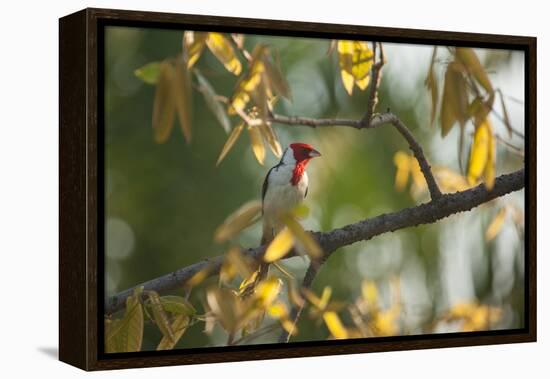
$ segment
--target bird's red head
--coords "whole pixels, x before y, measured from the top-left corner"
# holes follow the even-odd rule
[[[315,157],[321,156],[321,154],[310,145],[305,143],[293,143],[289,145],[293,152],[294,157],[297,162],[301,162],[305,161],[306,162]]]

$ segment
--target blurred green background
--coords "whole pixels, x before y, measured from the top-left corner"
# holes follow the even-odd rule
[[[261,185],[267,170],[278,161],[269,151],[266,166],[259,165],[253,155],[245,133],[218,168],[215,164],[227,136],[196,90],[193,97],[193,142],[187,145],[177,124],[166,144],[154,144],[151,122],[155,88],[134,77],[134,70],[150,62],[177,55],[181,50],[182,31],[120,27],[108,27],[105,34],[106,240],[105,274],[107,295],[111,294],[223,252],[224,248],[213,241],[214,230],[233,211],[246,201],[260,198]],[[383,302],[389,305],[389,279],[400,276],[405,328],[409,333],[420,333],[424,324],[436,314],[458,302],[476,301],[497,305],[505,311],[498,328],[514,328],[523,326],[524,243],[513,222],[508,219],[495,241],[486,242],[483,234],[497,211],[496,206],[486,205],[466,214],[455,215],[436,224],[403,230],[347,247],[333,255],[316,278],[314,290],[319,293],[326,284],[333,288],[333,299],[351,302],[360,294],[361,282],[366,279],[377,282]],[[407,151],[407,144],[390,126],[362,132],[349,128],[310,128],[273,125],[283,146],[296,141],[311,143],[324,155],[309,165],[310,189],[306,202],[312,212],[303,223],[307,229],[325,231],[383,213],[411,206],[424,199],[415,199],[408,193],[395,191],[393,155],[400,150]],[[278,113],[289,115],[359,118],[363,115],[368,93],[355,88],[351,98],[342,87],[336,56],[327,54],[329,40],[246,35],[245,45],[250,51],[257,42],[269,44],[292,88],[293,102],[282,100],[275,106]],[[432,50],[432,46],[385,44],[387,60],[379,96],[378,111],[390,109],[406,123],[422,145],[431,164],[446,166],[458,172],[457,127],[443,139],[438,128],[429,126],[429,95],[424,85]],[[523,133],[523,53],[476,49],[486,66],[494,85],[511,97],[508,106],[513,127]],[[220,95],[231,96],[237,78],[226,71],[213,55],[205,51],[196,65]],[[206,336],[199,323],[188,330],[177,347],[224,345],[225,340],[220,330]],[[499,145],[497,163],[497,175],[523,167],[523,160]],[[298,340],[326,339],[328,335],[326,328],[302,318]],[[260,237],[259,223],[245,231],[239,241],[246,247],[258,246]],[[300,279],[308,263],[303,258],[292,258],[283,264]],[[154,349],[161,336],[156,328],[146,328],[143,349]],[[512,203],[523,210],[524,194],[522,190],[496,201],[502,204]],[[202,287],[192,293],[191,300],[201,314],[204,295]],[[496,133],[504,135],[505,128],[497,116],[493,120]],[[440,332],[455,331],[456,325],[440,325]],[[523,148],[523,139],[515,138],[511,142]],[[440,77],[445,64],[443,59],[437,67]]]

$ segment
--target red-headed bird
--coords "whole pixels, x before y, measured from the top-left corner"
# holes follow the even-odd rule
[[[305,199],[308,191],[308,176],[305,170],[307,165],[312,158],[321,156],[321,154],[310,145],[303,143],[292,143],[285,150],[279,163],[269,170],[264,181],[262,189],[262,202],[263,226],[261,244],[263,245],[269,243],[274,237],[284,226],[280,220],[280,215],[285,212],[291,211]]]

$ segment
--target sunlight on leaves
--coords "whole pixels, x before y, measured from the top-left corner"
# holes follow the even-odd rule
[[[228,110],[228,114],[234,114],[238,111],[244,111],[246,106],[251,99],[251,95],[256,89],[262,80],[265,69],[263,58],[267,51],[267,47],[262,45],[256,45],[256,46],[252,54],[252,58],[249,69],[246,75],[239,80],[229,105]]]
[[[282,258],[286,256],[291,249],[294,243],[294,236],[292,232],[289,228],[283,228],[275,237],[271,242],[266,250],[263,260],[267,262],[273,262]]]
[[[208,33],[203,32],[185,31],[183,35],[183,50],[186,58],[187,64],[187,68],[191,69],[200,57],[205,45],[206,40]]]
[[[337,313],[332,311],[328,311],[323,313],[323,318],[327,327],[334,338],[339,339],[344,339],[348,338],[348,332],[342,323]]]
[[[262,165],[264,164],[266,154],[265,149],[264,141],[261,133],[259,127],[255,126],[248,126],[247,130],[249,134],[252,150],[257,161]]]
[[[282,215],[282,221],[292,233],[295,239],[306,252],[312,259],[317,259],[322,257],[323,253],[322,249],[317,242],[312,236],[310,232],[305,231],[298,221],[293,217],[289,215]]]
[[[359,41],[348,41],[340,40],[337,44],[338,57],[342,81],[345,89],[348,95],[352,95],[354,84],[362,90],[367,88],[370,78],[370,72],[373,62],[373,52],[369,47],[367,42]]]
[[[254,201],[250,201],[244,204],[231,214],[226,219],[216,230],[214,236],[214,240],[219,243],[227,241],[233,238],[244,229],[248,227],[257,220],[262,208],[262,202],[255,200]]]
[[[495,172],[495,168],[496,142],[494,138],[492,128],[488,120],[487,119],[476,127],[468,165],[468,175],[467,175],[469,184],[472,185],[478,182],[483,177],[485,185],[489,190],[494,186]]]
[[[237,57],[233,48],[230,42],[223,34],[219,33],[209,32],[206,40],[206,44],[210,50],[218,59],[224,66],[228,71],[235,75],[240,75],[242,68],[241,63]]]
[[[501,308],[480,304],[476,302],[462,302],[454,305],[441,319],[445,321],[456,321],[454,320],[462,321],[462,331],[469,332],[473,331],[490,330],[494,324],[500,321],[503,312]]]

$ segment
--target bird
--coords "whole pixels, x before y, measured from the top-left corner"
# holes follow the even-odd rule
[[[307,195],[309,182],[306,168],[311,159],[321,156],[321,153],[308,144],[297,142],[289,145],[285,150],[279,162],[268,171],[262,186],[262,214],[263,218],[262,229],[261,245],[266,245],[271,242],[276,234],[283,229],[284,225],[281,221],[281,214],[291,211],[297,206],[302,203]],[[260,272],[259,279],[267,275],[268,264],[262,264],[260,268]]]

